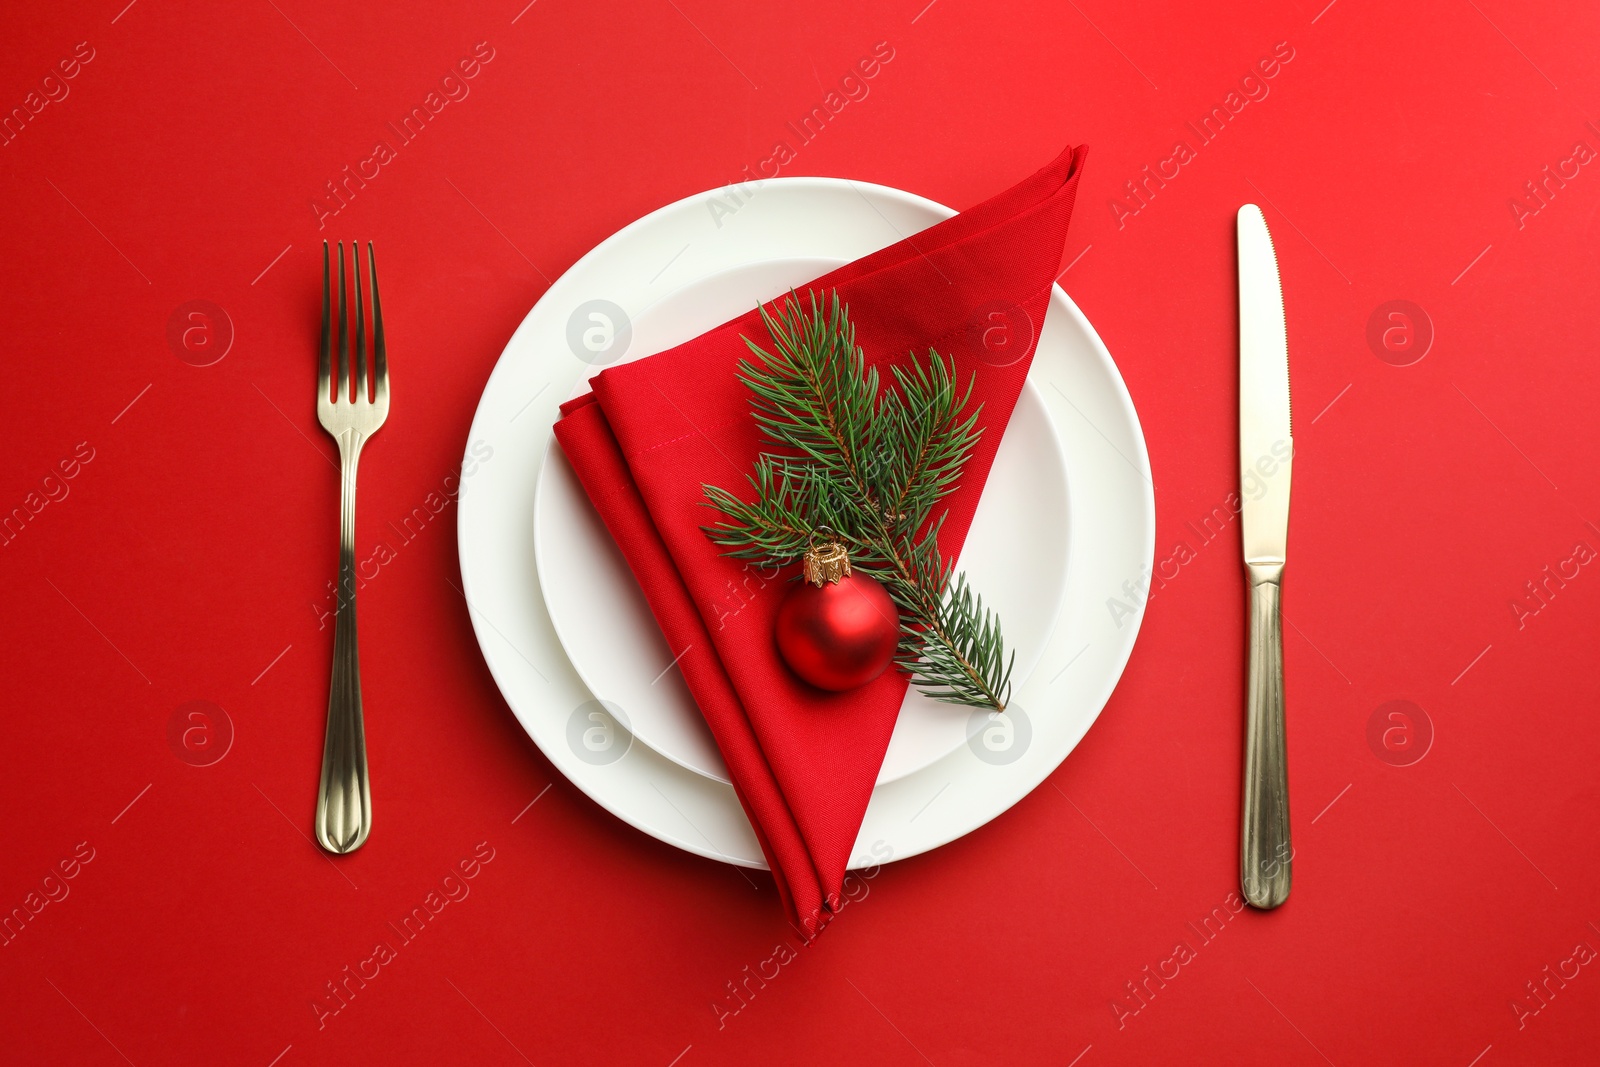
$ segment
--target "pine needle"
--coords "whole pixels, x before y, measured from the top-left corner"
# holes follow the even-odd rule
[[[937,538],[945,516],[933,510],[954,488],[981,433],[978,408],[967,411],[974,381],[958,387],[954,364],[934,351],[891,368],[892,383],[884,383],[856,345],[854,328],[836,292],[826,306],[811,292],[807,311],[794,292],[775,313],[760,308],[771,342],[770,350],[745,337],[755,361],[741,360],[740,377],[752,394],[752,412],[773,450],[760,455],[748,479],[752,500],[715,486],[703,486],[707,504],[724,518],[704,531],[733,557],[780,565],[802,558],[819,529],[827,527],[848,547],[853,565],[881,581],[901,611],[901,635],[896,661],[921,691],[944,702],[1003,710],[1009,699],[1014,654],[1006,654],[998,617],[940,555]]]

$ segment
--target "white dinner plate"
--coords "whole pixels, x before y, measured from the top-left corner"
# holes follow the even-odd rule
[[[633,737],[690,770],[724,782],[730,780],[716,744],[678,671],[670,669],[680,651],[669,648],[621,552],[608,535],[560,447],[547,450],[537,482],[534,547],[540,586],[556,632],[575,669],[596,698],[625,710]],[[1013,683],[1021,686],[1035,669],[1052,630],[1065,587],[1070,536],[1065,460],[1046,405],[1030,383],[1009,422],[959,561],[959,567],[1003,621],[1008,648],[1016,654]],[[682,287],[631,318],[632,337],[626,354],[604,365],[630,361],[695,336],[845,262],[788,259],[770,260],[714,275]],[[882,784],[921,770],[967,742],[967,711],[910,689],[906,696],[876,781]],[[744,588],[729,589],[717,611],[737,613],[747,597],[783,595],[784,585],[757,576]],[[586,378],[572,392],[587,391]]]
[[[752,867],[765,866],[760,850],[698,716],[683,716],[687,696],[641,596],[552,443],[557,407],[602,366],[667,348],[812,278],[949,217],[951,210],[900,190],[834,179],[795,178],[746,187],[731,215],[726,190],[690,197],[646,216],[597,246],[549,289],[519,327],[490,377],[471,429],[458,526],[464,589],[484,658],[515,715],[554,765],[597,802],[639,829],[692,852]],[[1106,349],[1074,304],[1056,288],[1028,381],[986,489],[961,565],[984,592],[1021,589],[1031,568],[1036,581],[1001,612],[1021,668],[1008,714],[997,717],[942,705],[905,710],[853,853],[865,863],[913,855],[958,837],[1010,807],[1059,765],[1096,718],[1121,674],[1137,634],[1153,552],[1154,506],[1148,457],[1130,397]],[[1009,496],[1034,466],[1042,512],[1060,519],[1037,522]],[[1028,552],[985,550],[984,523],[1026,539]],[[579,608],[580,576],[597,584]]]

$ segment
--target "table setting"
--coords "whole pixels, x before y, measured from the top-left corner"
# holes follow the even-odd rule
[[[1599,539],[1587,291],[1595,280],[1593,65],[1578,46],[1591,13],[1500,8],[1164,11],[1159,24],[1112,7],[823,5],[809,25],[730,6],[408,5],[376,27],[361,12],[278,4],[228,13],[136,2],[18,15],[0,168],[9,189],[4,550],[9,746],[0,965],[8,1063],[803,1063],[1585,1063],[1598,1033],[1586,966],[1600,954],[1590,645],[1597,618],[1583,574]]]

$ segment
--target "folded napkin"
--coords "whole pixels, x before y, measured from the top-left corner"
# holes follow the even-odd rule
[[[857,690],[830,694],[808,686],[786,668],[774,647],[773,622],[794,567],[781,574],[726,557],[701,531],[718,517],[703,504],[703,483],[748,494],[748,474],[763,444],[737,364],[751,356],[742,335],[768,347],[770,338],[755,309],[676,348],[600,372],[591,383],[593,392],[563,404],[555,435],[641,587],[691,692],[717,741],[737,793],[763,848],[791,920],[810,938],[840,905],[843,879],[909,680],[893,668]],[[1079,147],[987,202],[799,287],[823,295],[835,290],[848,309],[868,362],[881,366],[931,348],[956,362],[959,383],[976,376],[972,403],[981,403],[982,434],[956,488],[943,502],[949,513],[939,539],[947,558],[959,553],[1005,427],[1026,377],[1060,259],[1086,149]]]

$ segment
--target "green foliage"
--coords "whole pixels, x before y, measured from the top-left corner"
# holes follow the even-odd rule
[[[894,382],[885,388],[856,345],[854,328],[836,293],[825,307],[812,292],[808,312],[793,292],[776,315],[760,309],[774,346],[770,352],[745,339],[759,363],[741,360],[740,377],[752,393],[752,411],[774,451],[761,453],[749,478],[753,501],[712,485],[703,487],[708,502],[724,519],[704,531],[733,557],[781,565],[800,559],[825,526],[848,547],[852,565],[880,580],[901,611],[901,638],[896,661],[928,695],[952,703],[1003,710],[1009,698],[1013,657],[1006,654],[998,618],[940,555],[937,538],[946,514],[933,515],[935,507],[953,488],[980,435],[977,409],[967,412],[973,382],[959,389],[953,364],[934,352],[890,369]]]

